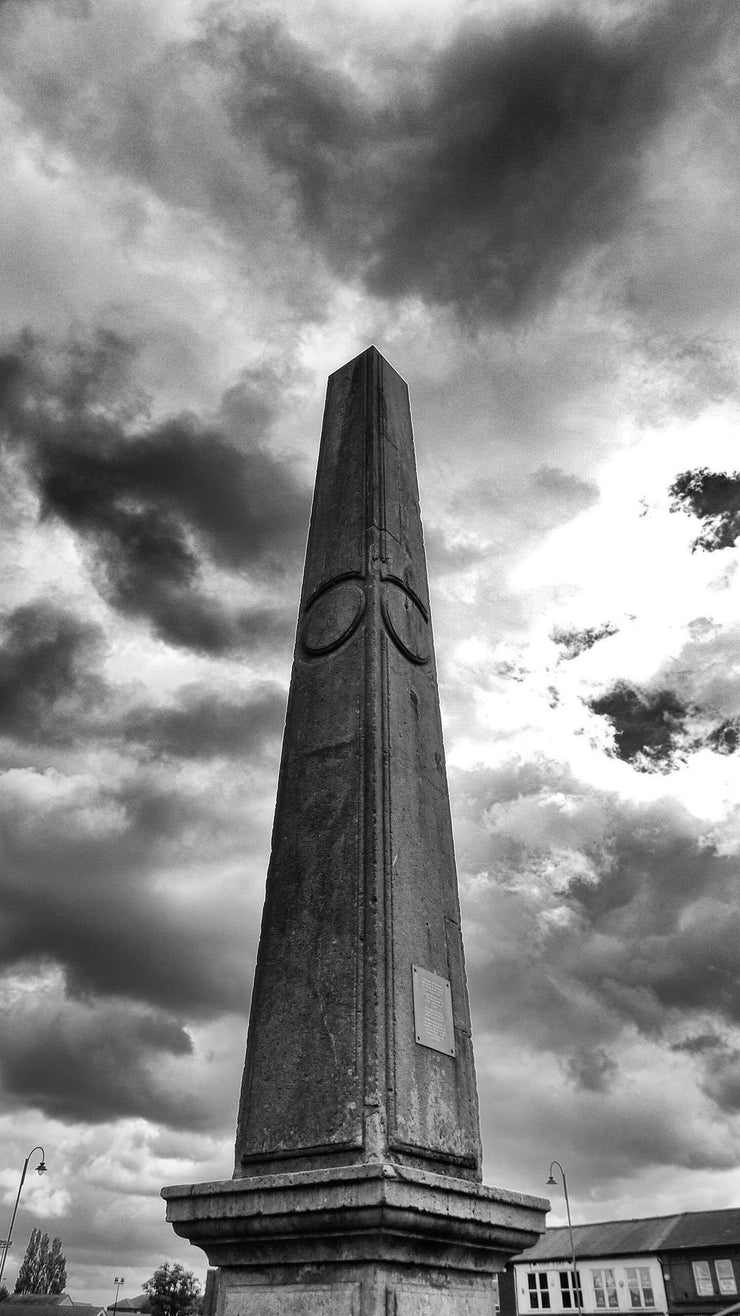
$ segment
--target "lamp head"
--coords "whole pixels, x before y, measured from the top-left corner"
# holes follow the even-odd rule
[[[556,1180],[551,1173],[546,1181],[546,1186],[556,1186]]]
[[[36,1172],[41,1175],[47,1172],[47,1167],[43,1159],[36,1168]]]

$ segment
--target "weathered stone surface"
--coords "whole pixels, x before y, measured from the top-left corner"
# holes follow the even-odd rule
[[[373,347],[330,377],[302,593],[238,1125],[233,1180],[162,1189],[175,1232],[203,1249],[218,1271],[214,1316],[494,1316],[492,1275],[543,1231],[547,1201],[482,1186],[478,1111],[453,847],[408,396],[405,384]]]
[[[167,1188],[168,1217],[177,1232],[205,1250],[211,1264],[219,1265],[223,1291],[217,1316],[245,1316],[259,1309],[253,1288],[262,1296],[265,1286],[281,1296],[265,1311],[292,1312],[300,1299],[306,1313],[357,1311],[358,1316],[386,1316],[387,1311],[463,1316],[492,1312],[492,1274],[514,1253],[530,1245],[544,1228],[544,1201],[446,1176],[388,1164],[360,1165]]]
[[[492,1289],[479,1282],[432,1285],[422,1280],[412,1283],[386,1282],[389,1277],[376,1271],[371,1280],[325,1284],[315,1283],[238,1283],[232,1275],[224,1284],[223,1297],[217,1316],[495,1316],[496,1309]]]
[[[331,1283],[287,1281],[252,1284],[240,1281],[236,1275],[222,1273],[222,1297],[216,1316],[495,1316],[496,1311],[492,1288],[475,1279],[468,1283],[431,1282],[420,1279],[415,1282],[404,1282],[399,1273],[389,1274],[376,1268],[359,1280],[336,1279]]]
[[[393,1316],[493,1316],[495,1309],[491,1293],[467,1286],[452,1285],[436,1291],[417,1285],[403,1285],[396,1288],[394,1295],[395,1301],[391,1309]]]
[[[332,1285],[283,1284],[278,1287],[271,1285],[233,1285],[226,1288],[221,1316],[304,1316],[305,1312],[312,1316],[360,1316],[360,1285],[356,1283],[342,1284]]]
[[[358,1254],[359,1239],[363,1258],[378,1260],[430,1260],[430,1249],[438,1261],[441,1247],[450,1255],[462,1248],[467,1269],[497,1270],[497,1254],[524,1248],[536,1240],[546,1203],[540,1199],[392,1164],[359,1165],[169,1187],[161,1191],[168,1204],[167,1217],[177,1232],[205,1250],[212,1265],[256,1265],[265,1259],[263,1250],[278,1240],[282,1262],[343,1261]]]
[[[372,347],[330,378],[307,552],[237,1137],[235,1175],[280,1171],[282,1167],[387,1160],[480,1180],[480,1152],[477,1100],[454,859],[407,385]],[[450,982],[454,1025],[454,1056],[418,1044],[414,1024],[412,970],[414,963]]]

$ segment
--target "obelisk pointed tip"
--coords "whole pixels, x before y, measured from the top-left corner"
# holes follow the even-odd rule
[[[407,382],[396,369],[382,354],[374,344],[371,344],[355,357],[346,363],[332,374],[337,374],[350,368],[363,361],[369,364],[373,364],[382,363],[383,367],[391,371],[406,384]]]

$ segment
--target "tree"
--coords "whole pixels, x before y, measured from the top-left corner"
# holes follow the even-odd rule
[[[50,1245],[48,1232],[43,1234],[38,1228],[33,1228],[15,1286],[15,1293],[57,1294],[64,1291],[67,1282],[66,1259],[62,1251],[61,1240],[55,1236]]]
[[[200,1292],[200,1283],[192,1272],[186,1270],[182,1264],[165,1262],[156,1269],[154,1274],[143,1286],[151,1301],[152,1316],[186,1316],[197,1311]]]
[[[52,1240],[48,1253],[45,1266],[45,1282],[46,1286],[43,1291],[49,1294],[59,1294],[64,1292],[67,1281],[66,1258],[62,1251],[61,1239],[55,1236]]]

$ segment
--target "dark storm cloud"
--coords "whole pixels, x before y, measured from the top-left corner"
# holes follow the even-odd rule
[[[0,424],[8,444],[21,450],[38,491],[42,515],[59,517],[79,535],[91,551],[100,588],[112,606],[125,615],[147,619],[162,638],[173,644],[213,654],[268,645],[289,636],[294,615],[271,598],[250,607],[232,606],[202,587],[201,568],[208,561],[226,572],[248,572],[261,586],[279,579],[287,562],[297,562],[304,540],[309,497],[285,465],[262,446],[271,413],[257,390],[242,389],[239,411],[245,426],[240,448],[220,428],[185,414],[150,426],[142,416],[142,404],[126,385],[131,347],[111,334],[101,334],[89,343],[71,343],[61,351],[25,335],[0,357]],[[236,403],[230,395],[226,403],[233,412]]]
[[[208,900],[210,867],[220,858],[234,862],[234,852],[248,839],[235,828],[221,841],[216,809],[193,790],[158,787],[141,772],[117,788],[98,788],[89,778],[60,787],[51,799],[23,793],[24,779],[12,795],[11,782],[0,800],[3,833],[2,922],[0,929],[0,967],[47,961],[61,966],[73,994],[119,995],[212,1018],[225,1009],[243,1008],[251,959],[244,951],[245,937],[253,939],[246,917],[246,892],[232,892],[228,921],[219,903]],[[192,864],[199,867],[199,899],[182,901],[161,875],[175,869],[187,885]]]
[[[704,837],[705,824],[669,798],[639,805],[591,787],[561,765],[542,760],[456,774],[456,834],[461,871],[477,874],[470,884],[463,879],[463,904],[475,930],[468,956],[472,995],[487,1003],[487,1027],[551,1052],[575,1086],[590,1092],[608,1085],[626,1037],[637,1034],[670,1049],[679,1026],[684,1037],[717,1033],[740,1022],[736,951],[740,927],[736,911],[737,858],[720,854]]]
[[[278,737],[283,727],[286,700],[285,691],[275,684],[264,682],[241,701],[219,696],[208,690],[184,688],[180,693],[177,705],[159,708],[143,707],[134,710],[125,717],[122,725],[128,740],[147,744],[158,754],[187,758],[202,758],[214,755],[242,756],[253,753],[263,742]]]
[[[672,510],[682,510],[697,517],[702,523],[702,531],[691,548],[712,551],[733,547],[740,536],[740,473],[713,472],[705,467],[686,471],[676,477],[669,490],[672,500]]]
[[[135,704],[129,707],[103,678],[100,669],[103,635],[99,627],[45,599],[21,606],[0,619],[0,735],[17,742],[42,747],[91,743],[184,760],[251,755],[281,734],[285,709],[285,690],[271,681],[248,686],[240,698],[198,685],[182,686],[175,700],[167,704]]]
[[[644,1031],[660,1033],[673,1012],[700,1015],[707,1011],[736,1026],[740,1021],[740,997],[737,990],[736,949],[740,918],[733,905],[737,861],[718,854],[712,846],[681,832],[681,818],[659,808],[638,810],[632,820],[632,836],[622,827],[614,843],[611,868],[599,883],[574,885],[570,891],[593,934],[583,948],[583,962],[575,963],[579,950],[570,945],[573,972],[612,1009],[637,1023]]]
[[[676,693],[668,689],[651,692],[639,690],[623,682],[618,682],[613,688],[602,695],[588,701],[591,708],[598,715],[608,717],[614,729],[615,747],[618,756],[642,771],[668,768],[672,765],[675,753],[685,735],[688,710]]]
[[[372,294],[390,298],[410,294],[455,309],[465,320],[510,319],[524,315],[555,291],[582,256],[606,249],[631,224],[639,206],[645,161],[661,127],[706,76],[705,92],[721,100],[725,91],[711,64],[718,50],[730,51],[738,40],[740,17],[734,0],[699,6],[690,0],[658,0],[625,19],[586,19],[563,8],[514,20],[464,25],[439,49],[419,39],[407,50],[391,49],[374,33],[358,56],[361,73],[293,37],[279,17],[209,18],[199,40],[162,47],[140,22],[123,21],[116,35],[126,54],[112,53],[94,18],[73,10],[42,49],[16,15],[4,42],[5,85],[34,128],[93,167],[133,177],[169,203],[204,213],[257,250],[274,234],[302,271],[287,296],[300,299],[314,276],[294,229],[342,278],[361,279]]]
[[[705,7],[677,0],[651,6],[637,19],[609,30],[562,11],[497,28],[476,24],[460,30],[444,48],[398,70],[398,91],[381,106],[362,95],[359,86],[302,47],[275,23],[265,28],[253,24],[230,35],[238,72],[233,80],[232,103],[235,125],[246,138],[257,136],[268,158],[293,189],[304,230],[343,275],[361,274],[370,292],[384,296],[416,294],[475,318],[518,316],[555,291],[575,260],[609,243],[630,218],[640,191],[644,155],[660,125],[679,101],[685,78],[711,59],[719,46],[737,40],[740,19],[734,3]]]
[[[202,1102],[190,1099],[186,1090],[174,1089],[165,1066],[167,1062],[192,1055],[192,1040],[180,1022],[160,1011],[132,1007],[130,1002],[71,1003],[52,999],[47,992],[34,999],[21,1000],[4,1028],[0,1078],[5,1093],[41,1110],[48,1118],[92,1124],[132,1116],[192,1127],[205,1124]]]
[[[0,733],[22,740],[56,742],[74,737],[81,713],[87,714],[105,698],[106,687],[97,670],[103,638],[99,628],[44,600],[21,606],[0,620]]]

